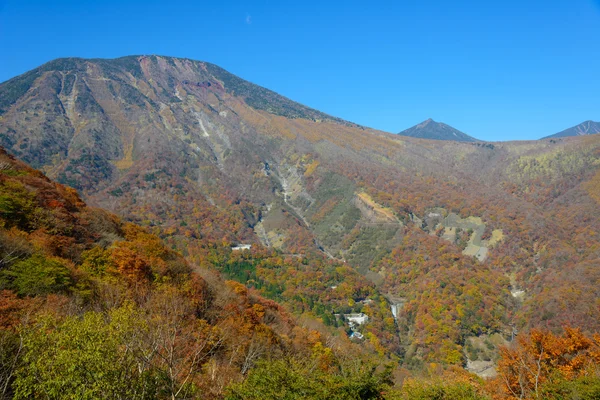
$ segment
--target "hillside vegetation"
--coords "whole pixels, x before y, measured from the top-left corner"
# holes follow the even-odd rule
[[[239,283],[221,280],[215,273],[188,263],[177,253],[167,248],[158,237],[107,212],[86,206],[74,190],[54,182],[0,150],[0,397],[19,399],[42,398],[52,399],[111,398],[146,399],[224,398],[229,399],[327,399],[417,399],[438,396],[442,398],[560,398],[566,396],[595,399],[600,393],[600,336],[586,337],[579,330],[568,328],[562,337],[538,330],[523,336],[511,347],[501,349],[498,380],[486,383],[463,371],[431,363],[424,375],[406,377],[407,371],[384,361],[385,346],[351,344],[344,334],[335,334],[333,329],[301,327],[285,308]],[[313,282],[339,280],[344,291],[323,299],[324,289],[313,286],[315,315],[328,316],[318,312],[326,305],[339,304],[336,299],[370,295],[374,300],[363,311],[374,317],[380,297],[374,289],[357,282],[352,284],[353,271],[337,266],[335,273],[306,259],[301,262],[317,276],[299,274],[303,267],[268,251],[229,258],[227,264],[216,262],[212,265],[259,287],[278,281],[263,277],[256,280],[238,274],[257,273],[270,264],[288,274],[278,285],[303,286],[292,281]],[[305,294],[297,294],[298,304],[286,303],[299,316]],[[403,386],[394,386],[393,369],[404,378]]]
[[[86,206],[74,190],[51,181],[41,174],[0,151],[0,344],[0,398],[129,398],[223,398],[230,384],[241,381],[253,368],[284,360],[327,372],[331,387],[321,389],[334,396],[354,389],[376,394],[390,381],[389,374],[369,368],[374,350],[352,344],[346,337],[315,323],[315,328],[301,327],[292,314],[279,304],[261,297],[257,291],[233,281],[224,281],[213,271],[189,264],[181,255],[165,246],[158,237],[107,212]],[[341,295],[346,300],[373,293],[373,289],[345,278],[342,267],[331,274],[344,283],[346,292],[326,298],[317,290],[315,309],[333,306]],[[235,270],[232,275],[244,273],[243,265],[272,263],[275,268],[302,270],[298,266],[267,254],[229,262],[228,267]],[[308,305],[301,301],[290,310]],[[325,271],[318,273],[330,279]],[[290,288],[294,283],[284,280]]]

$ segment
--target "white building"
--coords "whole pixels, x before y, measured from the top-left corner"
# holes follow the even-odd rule
[[[357,313],[359,314],[346,314],[344,315],[348,322],[351,323],[358,325],[362,325],[368,321],[368,317],[366,314],[362,313]]]

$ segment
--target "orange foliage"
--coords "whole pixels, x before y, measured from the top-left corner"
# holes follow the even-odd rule
[[[556,336],[550,332],[534,329],[528,334],[518,336],[517,342],[514,346],[501,348],[501,358],[498,364],[498,378],[493,382],[493,386],[500,388],[497,398],[521,399],[526,398],[539,398],[542,386],[558,377],[568,381],[587,373],[589,368],[600,364],[600,335],[596,334],[592,337],[585,336],[579,329],[566,327],[563,336]]]
[[[16,294],[8,290],[0,291],[0,330],[13,328],[20,323],[20,318],[22,313],[31,304],[31,300],[25,299],[19,299]]]
[[[124,243],[120,243],[112,248],[110,256],[112,261],[119,273],[123,275],[127,279],[129,283],[139,283],[149,279],[151,271],[146,259],[131,249]]]

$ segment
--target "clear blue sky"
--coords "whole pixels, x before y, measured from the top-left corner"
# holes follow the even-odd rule
[[[406,1],[234,1],[44,0],[0,0],[0,81],[4,81],[54,58],[70,56],[108,58],[136,54],[156,54],[186,57],[215,63],[243,78],[264,86],[311,107],[368,126],[391,132],[398,132],[430,117],[484,140],[536,139],[588,120],[600,120],[600,0]]]

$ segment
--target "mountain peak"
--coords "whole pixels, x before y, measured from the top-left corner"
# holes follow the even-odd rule
[[[430,124],[431,123],[436,124],[436,123],[432,118],[428,118],[428,119],[424,121],[417,125],[417,127],[422,128],[423,128]]]
[[[112,59],[98,58],[85,59],[76,57],[60,58],[48,62],[34,69],[0,84],[0,90],[4,94],[0,98],[0,115],[6,113],[11,106],[32,87],[34,87],[37,79],[47,74],[57,73],[57,79],[71,74],[74,81],[66,85],[66,89],[71,89],[71,84],[84,79],[75,80],[74,76],[89,76],[93,79],[110,80],[127,87],[135,87],[131,81],[132,77],[154,83],[149,84],[159,93],[174,93],[176,86],[184,81],[202,88],[202,83],[218,83],[217,87],[231,95],[238,97],[254,109],[293,119],[305,119],[315,121],[332,121],[343,125],[359,127],[358,125],[327,114],[291,100],[270,90],[247,81],[211,63],[184,58],[156,55],[131,55]],[[210,90],[216,89],[214,85]]]
[[[449,140],[467,142],[474,142],[478,140],[444,123],[434,121],[432,118],[428,118],[428,119],[414,126],[399,133],[399,135],[436,140]]]
[[[555,134],[544,137],[541,139],[557,138],[575,136],[579,136],[595,134],[600,133],[600,122],[596,122],[591,120],[587,120],[575,126],[562,131]]]

